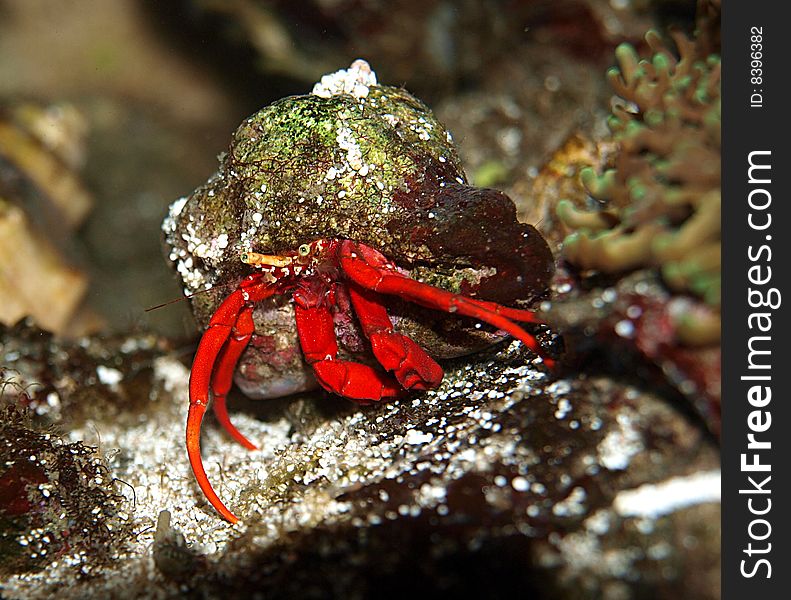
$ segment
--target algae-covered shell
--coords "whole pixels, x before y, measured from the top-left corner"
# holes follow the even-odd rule
[[[283,98],[248,118],[236,132],[218,173],[189,197],[175,202],[164,225],[173,260],[191,292],[239,275],[244,266],[238,261],[241,251],[279,252],[320,237],[348,238],[372,245],[402,266],[432,266],[449,269],[498,268],[498,290],[507,285],[511,300],[528,300],[543,290],[552,267],[551,254],[533,227],[516,222],[512,201],[497,191],[469,188],[449,133],[426,106],[403,89],[375,84],[375,77],[361,60],[337,77],[356,77],[356,86],[339,90],[318,83],[313,94]],[[506,263],[510,263],[512,282],[502,280]]]
[[[248,118],[238,128],[216,174],[190,196],[174,202],[163,225],[171,255],[188,293],[236,281],[251,270],[239,260],[241,252],[280,253],[319,238],[352,239],[376,248],[414,278],[448,290],[512,305],[530,302],[546,290],[554,262],[546,242],[532,226],[518,222],[513,202],[499,191],[469,187],[449,133],[425,105],[403,89],[379,84],[366,62],[357,60],[350,68],[324,77],[311,94],[281,99]],[[198,323],[204,327],[229,288],[195,296],[192,304]],[[282,327],[290,318],[282,315],[266,324],[270,330]],[[258,310],[257,334],[265,320]],[[440,355],[463,353],[440,351]]]

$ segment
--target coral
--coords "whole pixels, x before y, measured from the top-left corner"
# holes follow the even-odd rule
[[[592,168],[581,169],[580,177],[589,194],[600,204],[593,210],[577,206],[567,200],[557,203],[557,216],[573,231],[563,242],[565,260],[580,268],[616,273],[647,267],[659,270],[665,283],[674,291],[700,297],[708,306],[711,318],[705,320],[706,341],[710,341],[712,325],[718,329],[720,298],[720,109],[720,58],[710,53],[711,36],[701,35],[694,41],[679,32],[670,33],[680,56],[675,56],[657,33],[652,31],[645,36],[652,53],[651,59],[640,59],[632,45],[623,44],[615,51],[619,66],[610,70],[607,77],[619,98],[609,122],[612,138],[618,148],[608,168],[599,174]],[[685,321],[678,334],[686,343],[699,341],[694,326]]]
[[[82,575],[90,574],[95,567],[108,564],[131,534],[131,525],[126,510],[126,500],[117,490],[118,482],[110,476],[106,466],[96,455],[96,449],[80,442],[64,443],[50,430],[34,426],[27,414],[12,403],[4,401],[0,411],[0,552],[5,558],[0,569],[7,574],[41,569],[56,561],[74,565]],[[18,390],[20,399],[25,393]]]

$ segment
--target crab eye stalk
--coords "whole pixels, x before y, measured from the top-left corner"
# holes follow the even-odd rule
[[[267,255],[254,252],[246,252],[240,255],[240,259],[243,263],[254,266],[263,267],[285,267],[291,265],[293,260],[290,256]]]
[[[298,247],[298,254],[303,257],[307,256],[310,252],[310,246],[307,244],[303,244]]]

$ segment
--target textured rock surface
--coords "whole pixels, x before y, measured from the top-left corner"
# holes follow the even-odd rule
[[[484,596],[496,596],[512,589],[541,590],[545,597],[633,597],[649,593],[668,598],[682,590],[699,589],[698,598],[718,597],[719,459],[715,443],[658,396],[602,377],[575,375],[553,380],[531,367],[519,345],[511,342],[468,363],[451,364],[441,388],[387,405],[360,409],[340,400],[313,394],[269,403],[249,403],[234,415],[238,426],[262,448],[251,453],[234,444],[217,427],[206,427],[204,449],[208,472],[243,523],[235,527],[221,522],[198,492],[181,447],[188,370],[173,357],[151,350],[145,385],[119,406],[112,419],[95,418],[68,429],[65,439],[100,445],[111,474],[135,490],[124,492],[136,534],[113,564],[86,582],[73,582],[73,570],[65,560],[41,573],[14,576],[3,581],[6,598],[43,598],[57,590],[60,597],[77,598],[134,592],[151,597],[176,597],[188,590],[209,596],[244,597],[253,589],[268,597],[371,597],[424,589],[447,593],[474,589]],[[123,390],[136,369],[117,361],[114,385]],[[48,352],[75,352],[50,346]],[[126,348],[141,344],[129,339]]]

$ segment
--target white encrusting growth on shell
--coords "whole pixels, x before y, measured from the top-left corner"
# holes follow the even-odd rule
[[[383,115],[384,120],[387,121],[390,126],[394,127],[400,123],[400,119],[392,114],[388,113],[387,113]]]
[[[340,94],[348,94],[358,98],[368,97],[369,87],[377,85],[376,74],[365,60],[356,59],[348,69],[342,69],[330,74],[324,75],[319,82],[314,85],[312,94],[327,98]]]
[[[336,140],[340,148],[346,152],[346,160],[353,171],[360,171],[364,166],[361,149],[350,128],[344,124],[338,126],[336,134]]]
[[[194,265],[193,256],[204,258],[220,257],[224,248],[228,246],[228,235],[222,234],[211,244],[207,244],[196,234],[193,222],[187,224],[186,233],[181,232],[180,236],[187,244],[186,248],[178,246],[172,242],[179,234],[177,220],[190,197],[181,197],[170,205],[168,214],[162,224],[162,229],[172,249],[168,257],[170,261],[174,263],[185,285],[185,293],[190,293],[198,289],[205,288],[211,285],[206,279],[204,273]]]
[[[323,76],[313,89],[312,94],[327,98],[342,94],[350,95],[360,100],[361,104],[365,103],[370,87],[377,85],[376,74],[365,60],[358,59],[348,68]],[[345,160],[340,164],[330,166],[323,179],[328,182],[343,176],[351,171],[359,177],[367,178],[377,165],[364,162],[361,148],[353,130],[345,120],[343,115],[339,115],[339,124],[336,130],[336,141],[338,146],[345,154]],[[399,119],[390,114],[384,116],[392,126],[398,125]],[[427,133],[425,127],[432,128],[431,124],[422,119],[423,123],[416,125],[421,128],[420,133]],[[376,178],[373,182],[381,191],[385,188],[385,184]],[[348,190],[338,190],[337,197],[341,199],[348,195]],[[323,199],[320,195],[316,200],[316,204],[321,204]],[[411,128],[416,131],[414,123]],[[377,106],[374,101],[371,106]]]

